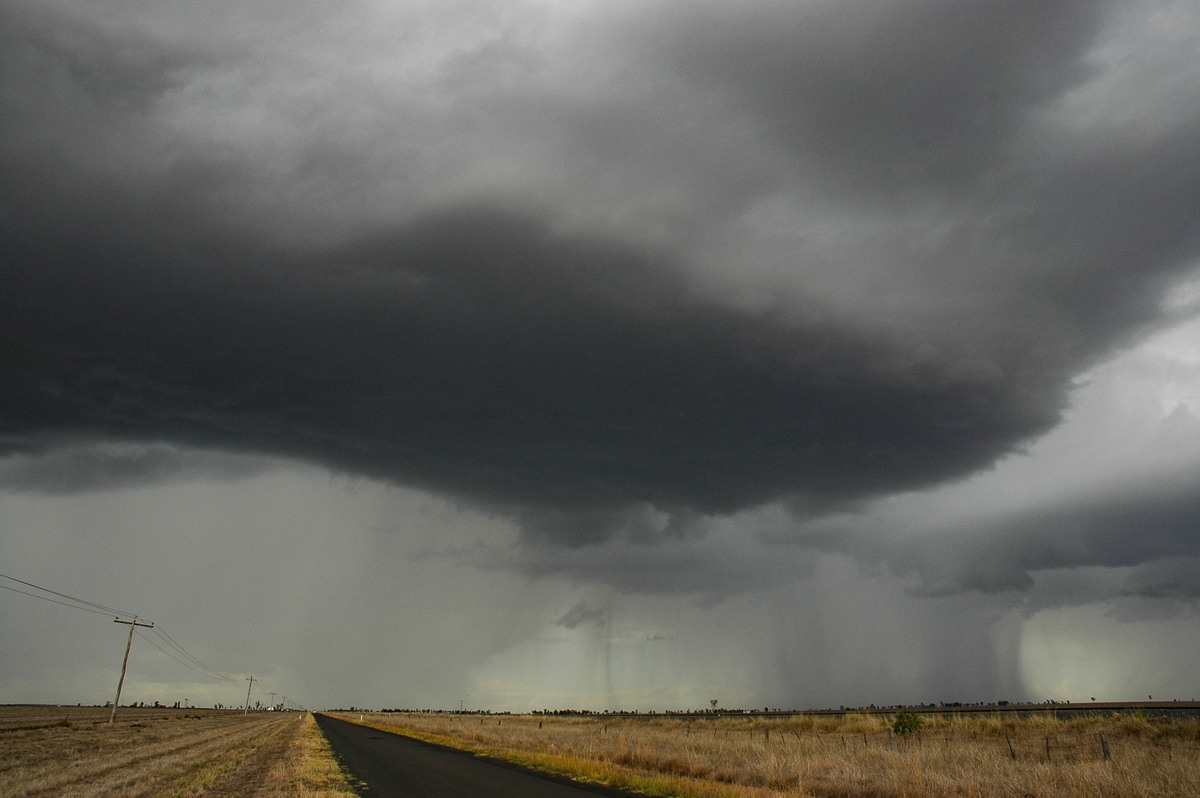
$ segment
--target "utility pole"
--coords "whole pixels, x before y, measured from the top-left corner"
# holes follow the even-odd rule
[[[277,693],[273,691],[269,693],[271,697],[271,706],[274,707],[275,705],[275,697]]]
[[[114,619],[114,622],[129,625],[129,633],[120,676],[115,697],[113,703],[112,712],[110,716],[109,725],[114,725],[126,671],[128,659],[132,642],[132,637],[136,627],[141,627],[152,628],[155,624],[138,622],[136,614],[131,621],[125,621],[118,619]]]
[[[250,696],[254,680],[253,676],[247,678],[249,682],[245,707],[244,715],[247,715],[249,706]]]

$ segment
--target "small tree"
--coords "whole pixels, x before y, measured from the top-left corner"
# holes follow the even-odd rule
[[[917,731],[924,725],[924,718],[920,715],[914,712],[908,711],[901,711],[893,718],[892,729],[898,736],[904,736]]]

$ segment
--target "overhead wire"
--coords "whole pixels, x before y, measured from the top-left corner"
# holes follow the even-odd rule
[[[135,633],[140,638],[150,645],[178,663],[192,670],[207,676],[207,675],[175,656],[170,652],[160,646],[152,639],[139,630]]]
[[[0,573],[0,577],[76,603],[75,608],[80,609],[94,608],[103,611],[103,614],[111,614],[119,616],[131,616],[135,614],[129,612],[75,597],[33,583]],[[24,593],[48,601],[55,601],[44,596],[34,594]],[[18,592],[23,592],[10,587],[8,589]],[[64,602],[53,602],[61,604]]]
[[[207,668],[203,670],[176,656],[171,652],[159,645],[147,635],[138,629],[137,635],[147,643],[174,661],[193,671],[209,678],[213,678],[222,680],[235,681],[229,677]]]
[[[193,669],[219,679],[230,681],[236,681],[235,679],[207,665],[193,655],[160,626],[156,625],[152,629],[161,639],[181,655],[195,665],[188,665]]]
[[[59,592],[0,572],[0,577],[51,595],[44,595],[31,592],[0,583],[0,588],[67,607],[105,616],[130,617],[139,617],[134,613],[128,612]],[[152,624],[149,628],[154,630],[162,641],[185,659],[181,659],[160,646],[138,629],[137,634],[148,643],[180,664],[207,677],[233,682],[235,679],[205,664],[186,649],[157,624]]]
[[[44,595],[1,584],[0,588],[53,603],[66,607],[104,616],[131,617],[139,617],[136,613],[129,612],[56,591],[0,572],[0,577],[50,595]],[[136,630],[137,635],[153,647],[177,663],[209,678],[233,682],[237,680],[205,664],[189,651],[158,624],[154,624],[149,627],[165,645],[174,650],[179,656],[164,648],[139,629]]]
[[[115,614],[73,604],[71,604],[51,598],[26,591],[6,585],[0,584],[0,588],[24,595],[29,596],[71,608],[85,611],[104,616],[109,616]]]

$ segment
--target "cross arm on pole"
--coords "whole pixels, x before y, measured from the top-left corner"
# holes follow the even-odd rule
[[[131,646],[133,634],[137,627],[153,628],[153,622],[140,622],[135,614],[132,620],[123,620],[119,618],[114,618],[115,623],[125,624],[129,625],[129,632],[120,676],[115,697],[113,703],[112,712],[110,716],[109,725],[114,725],[126,671]]]

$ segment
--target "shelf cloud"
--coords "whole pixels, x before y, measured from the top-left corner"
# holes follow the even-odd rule
[[[1080,428],[1081,377],[1118,360],[1132,369],[1150,341],[1195,320],[1200,241],[1200,87],[1194,79],[1200,18],[1190,3],[1019,2],[593,3],[292,3],[221,3],[136,12],[123,3],[13,2],[0,11],[0,276],[0,491],[47,500],[212,481],[233,485],[294,466],[434,496],[496,525],[466,549],[459,530],[422,544],[425,558],[636,595],[700,595],[708,605],[821,573],[820,557],[842,557],[904,583],[910,597],[1043,596],[1047,575],[1078,569],[1135,569],[1090,594],[1195,601],[1195,586],[1173,562],[1196,557],[1194,360],[1183,342],[1152,382],[1172,403],[1137,411],[1173,435],[1140,438],[1177,467],[1166,474],[1124,473],[1120,446],[1063,447],[1055,458],[1086,450],[1097,479],[1046,497],[1004,491],[1016,463],[1042,463],[1042,442]],[[564,634],[615,622],[602,600],[584,595],[551,613]],[[975,511],[946,511],[959,490],[986,495]],[[1113,435],[1110,416],[1090,418],[1096,441]]]

